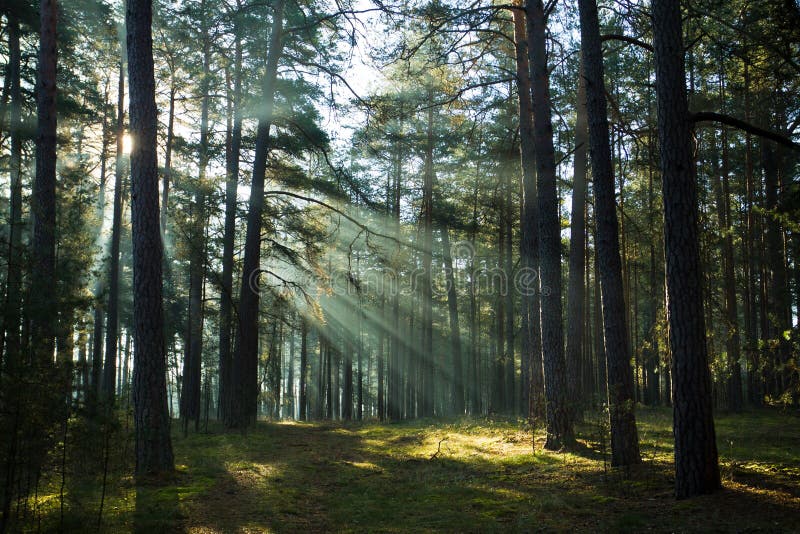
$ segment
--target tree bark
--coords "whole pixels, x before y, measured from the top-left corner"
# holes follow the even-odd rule
[[[219,395],[220,417],[223,421],[230,417],[231,392],[233,387],[231,380],[231,353],[233,294],[233,270],[235,237],[237,192],[242,131],[241,99],[242,95],[242,45],[237,33],[234,48],[234,68],[233,93],[228,105],[232,106],[233,121],[226,159],[226,169],[225,212],[222,265],[222,281],[220,311],[219,350]]]
[[[692,136],[688,110],[680,4],[671,0],[653,0],[652,11],[656,72],[656,84],[664,214],[667,302],[672,369],[672,377],[675,450],[675,497],[682,498],[713,492],[721,487],[712,408],[712,393],[705,332],[698,236],[697,193],[691,142]]]
[[[521,272],[518,278],[525,283],[520,286],[521,298],[521,337],[522,401],[524,413],[529,417],[541,418],[544,414],[543,391],[543,374],[541,353],[540,302],[538,288],[539,281],[538,272],[539,262],[538,217],[536,171],[536,156],[533,133],[533,110],[531,96],[531,74],[529,56],[529,38],[525,11],[513,9],[516,49],[516,66],[519,104],[520,140],[520,154],[522,170],[522,203],[520,227],[520,254]]]
[[[59,309],[47,288],[52,287],[55,281],[56,181],[56,78],[57,50],[56,33],[58,4],[57,0],[40,0],[40,42],[37,91],[36,169],[31,202],[32,206],[33,232],[32,244],[30,306],[31,338],[35,365],[51,366],[55,347],[55,331]]]
[[[527,7],[530,37],[530,57],[532,68],[533,125],[538,187],[540,266],[541,310],[541,333],[544,368],[546,429],[547,435],[545,447],[551,451],[573,444],[574,436],[566,404],[566,392],[561,299],[562,286],[561,277],[561,245],[558,198],[551,112],[551,104],[546,53],[546,22],[542,0],[529,0]]]
[[[450,241],[449,230],[445,224],[442,228],[442,244],[443,258],[447,288],[447,297],[453,367],[453,410],[456,416],[464,415],[465,404],[464,397],[463,362],[460,326],[459,322],[458,303]]]
[[[203,69],[200,81],[201,113],[198,155],[198,178],[194,186],[194,202],[191,208],[192,216],[189,248],[190,248],[188,317],[186,345],[181,402],[181,417],[185,434],[188,429],[188,422],[194,421],[195,431],[199,430],[201,403],[202,360],[204,320],[203,293],[205,274],[205,229],[206,177],[209,155],[210,62],[211,58],[209,29],[205,20],[206,14],[206,4],[203,0],[200,8],[203,19],[201,32]]]
[[[307,393],[308,361],[308,352],[307,345],[308,331],[306,319],[301,317],[301,335],[299,389],[299,410],[298,419],[305,422],[308,418],[308,397]]]
[[[21,60],[19,19],[12,12],[8,17],[8,42],[9,56],[7,85],[10,93],[10,158],[9,162],[10,172],[10,215],[8,251],[8,266],[6,286],[4,322],[5,352],[2,362],[5,369],[13,372],[21,362],[21,328],[22,266],[21,258],[22,212],[22,129],[21,112],[22,100],[20,82],[20,72]]]
[[[253,170],[248,215],[242,278],[239,303],[239,319],[236,336],[236,347],[232,366],[233,399],[230,418],[226,422],[227,427],[245,427],[254,422],[257,414],[258,382],[258,353],[257,349],[259,294],[256,286],[259,271],[262,217],[264,198],[264,184],[270,145],[269,136],[273,115],[278,62],[282,52],[282,36],[284,1],[278,0],[274,5],[272,26],[266,68],[262,90],[263,114],[259,116],[256,141],[256,151]]]
[[[117,112],[115,184],[113,205],[112,226],[108,272],[109,286],[108,302],[106,318],[105,360],[102,380],[103,400],[112,408],[115,401],[116,363],[118,339],[119,309],[119,291],[120,249],[122,218],[122,197],[124,161],[123,156],[124,126],[124,64],[120,60],[119,71]]]
[[[623,281],[615,197],[615,183],[611,155],[602,51],[596,0],[579,0],[581,35],[581,46],[586,92],[586,105],[588,120],[594,194],[595,222],[597,230],[596,242],[601,288],[604,345],[607,361],[608,392],[610,419],[612,458],[612,466],[624,466],[641,463],[634,410],[635,406],[633,377],[630,362],[623,290]]]
[[[585,239],[586,225],[585,217],[589,139],[586,102],[586,84],[585,67],[581,66],[579,74],[576,109],[576,123],[572,202],[571,211],[568,290],[567,305],[567,325],[568,331],[566,352],[567,389],[570,402],[569,409],[573,422],[582,419],[584,389],[581,385],[581,366],[585,325],[584,320],[584,279],[586,243]]]
[[[135,352],[133,388],[136,464],[137,476],[173,470],[174,466],[166,392],[162,289],[162,246],[160,234],[158,196],[157,141],[157,115],[152,47],[152,0],[128,0],[126,12],[128,67],[130,86],[130,131],[134,140],[131,155],[133,270],[134,308],[134,348]]]

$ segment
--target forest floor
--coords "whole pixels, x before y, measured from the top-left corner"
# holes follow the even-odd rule
[[[177,471],[171,478],[135,485],[126,462],[114,461],[131,454],[129,438],[112,452],[112,469],[108,478],[101,526],[97,526],[102,474],[84,475],[69,472],[65,482],[63,530],[115,532],[171,532],[470,531],[688,531],[777,532],[800,531],[800,414],[765,409],[738,415],[719,415],[716,420],[724,489],[716,494],[683,501],[673,499],[671,415],[670,409],[641,409],[637,413],[644,464],[627,472],[610,469],[599,417],[578,426],[579,447],[571,452],[543,452],[543,434],[537,431],[535,453],[531,446],[531,434],[512,421],[462,420],[447,422],[422,421],[394,424],[260,423],[246,435],[225,432],[212,424],[207,431],[183,436],[175,424],[174,441]],[[61,520],[59,485],[53,481],[54,494],[40,496],[38,528],[57,529]]]

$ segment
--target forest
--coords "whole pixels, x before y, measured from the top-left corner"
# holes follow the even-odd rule
[[[792,0],[4,0],[0,10],[0,532],[452,532],[537,531],[790,532],[800,529],[800,2]]]

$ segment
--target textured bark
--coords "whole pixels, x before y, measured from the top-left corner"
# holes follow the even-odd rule
[[[174,136],[175,103],[177,91],[174,79],[170,88],[168,111],[167,128],[164,171],[163,176],[163,188],[160,210],[160,231],[163,240],[166,237],[167,231],[169,196],[172,168],[172,151]]]
[[[569,409],[573,421],[582,419],[585,390],[581,383],[581,363],[583,359],[583,346],[585,325],[584,318],[585,287],[584,281],[586,238],[586,225],[585,216],[587,185],[587,170],[589,142],[586,102],[586,81],[582,66],[578,81],[574,163],[570,234],[568,292],[567,303],[567,329],[569,333],[566,343],[566,364],[568,397],[570,401]]]
[[[602,52],[596,0],[579,0],[581,27],[581,46],[586,92],[586,98],[595,204],[596,242],[601,288],[604,345],[607,361],[608,391],[612,456],[612,466],[625,466],[641,462],[635,416],[634,388],[625,318],[625,308],[615,192],[615,185],[611,155]]]
[[[232,111],[233,119],[226,157],[226,169],[225,212],[222,265],[222,283],[220,307],[219,356],[219,403],[220,419],[227,420],[230,415],[231,392],[233,387],[231,383],[231,354],[233,291],[233,270],[235,237],[237,192],[242,131],[241,99],[242,67],[242,46],[237,34],[234,48],[235,52],[233,80],[233,94],[229,101],[229,117]]]
[[[119,274],[122,209],[122,185],[124,165],[123,152],[124,128],[124,65],[120,60],[119,71],[116,134],[116,156],[114,197],[113,201],[112,232],[110,244],[108,274],[109,286],[108,302],[106,320],[105,360],[103,370],[102,386],[104,401],[112,407],[115,399],[116,362],[118,339],[119,307]]]
[[[739,413],[742,409],[742,387],[740,357],[740,336],[738,322],[738,304],[736,296],[736,283],[733,242],[730,213],[728,150],[727,145],[727,132],[723,130],[722,141],[722,166],[718,166],[716,156],[712,167],[715,171],[712,184],[716,200],[718,221],[722,237],[721,248],[722,258],[724,315],[727,331],[725,341],[730,375],[727,381],[727,405],[729,410]]]
[[[789,310],[791,306],[788,281],[783,226],[781,222],[776,218],[779,210],[779,194],[781,187],[779,176],[779,161],[772,143],[761,139],[761,152],[764,175],[765,194],[764,198],[766,211],[767,209],[765,242],[766,248],[766,258],[767,312],[767,323],[766,336],[775,348],[771,353],[773,396],[778,398],[788,389],[789,372],[784,368],[791,354],[791,346],[784,337],[784,332],[790,329],[791,319]]]
[[[232,369],[233,399],[230,416],[226,422],[228,427],[245,427],[254,422],[257,414],[258,384],[258,313],[260,296],[253,284],[259,273],[262,216],[264,201],[264,184],[270,145],[269,134],[273,114],[278,62],[282,52],[282,36],[284,1],[278,0],[274,5],[272,26],[265,75],[263,80],[262,95],[263,114],[259,116],[256,140],[256,150],[252,176],[244,254],[243,271],[239,303],[239,320],[236,332],[236,345]]]
[[[421,350],[418,354],[421,371],[420,404],[420,417],[434,416],[435,392],[434,382],[436,378],[433,349],[432,277],[432,251],[433,241],[432,237],[433,197],[434,170],[433,99],[433,88],[428,86],[427,93],[428,105],[426,135],[426,145],[424,157],[423,194],[421,216],[423,229],[422,258],[421,303],[422,307]]]
[[[55,330],[57,323],[58,307],[47,288],[52,287],[55,281],[56,182],[56,75],[57,53],[56,32],[58,7],[56,0],[41,0],[40,5],[40,42],[37,89],[36,171],[33,187],[32,202],[33,236],[32,243],[30,304],[31,338],[34,360],[37,365],[51,365],[55,346]]]
[[[152,47],[152,0],[128,0],[126,10],[128,69],[130,85],[130,131],[134,140],[130,158],[131,164],[134,315],[134,347],[135,353],[133,387],[136,462],[136,475],[142,475],[170,471],[174,468],[166,390],[162,290],[162,246],[160,234],[158,196],[157,141],[157,115]]]
[[[512,245],[513,241],[512,206],[512,184],[511,171],[515,158],[515,150],[509,152],[508,168],[505,174],[504,193],[505,232],[504,255],[502,262],[502,268],[506,275],[504,302],[505,314],[505,347],[503,355],[504,367],[503,371],[504,409],[506,413],[515,414],[517,403],[515,397],[515,332],[514,309],[514,292],[511,286],[514,279],[514,269]]]
[[[561,247],[558,194],[556,180],[556,167],[554,151],[549,78],[546,55],[546,22],[542,0],[528,0],[527,11],[529,20],[531,69],[532,73],[533,127],[538,189],[541,305],[541,332],[545,390],[545,411],[547,436],[545,447],[551,451],[573,443],[574,436],[566,405],[566,392],[561,299],[562,288],[561,273]]]
[[[540,304],[538,286],[539,247],[538,242],[538,216],[536,170],[536,157],[533,134],[533,112],[531,96],[531,76],[529,56],[529,32],[525,13],[518,9],[513,9],[516,49],[516,68],[518,89],[520,125],[520,152],[522,171],[522,203],[520,227],[520,264],[525,273],[519,277],[526,282],[521,289],[521,340],[522,396],[523,412],[529,417],[543,418],[543,374],[541,352]]]
[[[448,227],[442,226],[442,246],[444,267],[447,287],[447,297],[453,367],[453,411],[455,415],[460,416],[464,414],[465,405],[464,396],[463,363],[462,349],[457,296],[451,251],[451,246]]]
[[[210,41],[209,30],[204,20],[202,30],[202,61],[203,69],[200,81],[201,111],[199,144],[198,151],[198,177],[194,187],[194,201],[191,207],[192,217],[190,236],[189,292],[187,336],[183,377],[183,386],[181,400],[181,417],[185,434],[190,421],[194,421],[195,431],[199,430],[201,403],[202,360],[204,320],[203,293],[205,276],[205,237],[206,217],[205,212],[206,194],[206,175],[209,158],[209,125],[210,89],[209,85],[210,69]],[[202,1],[200,9],[202,16],[205,17],[206,4]]]
[[[299,388],[299,410],[298,419],[305,422],[308,418],[308,399],[307,388],[308,366],[308,345],[307,341],[308,335],[308,328],[305,318],[301,318],[301,336]]]
[[[8,80],[5,85],[9,87],[10,97],[10,158],[9,162],[10,174],[10,214],[8,252],[8,267],[6,285],[4,322],[5,352],[2,362],[6,370],[13,372],[21,362],[21,294],[22,282],[21,245],[22,223],[22,184],[21,180],[22,152],[21,111],[22,101],[20,83],[20,69],[21,61],[19,20],[12,12],[8,17],[8,47],[9,51]]]
[[[697,193],[691,142],[692,138],[687,102],[680,5],[672,0],[654,0],[652,5],[656,74],[656,83],[663,197],[668,321],[671,352],[675,449],[675,491],[678,499],[715,491],[721,486],[712,409],[712,394],[705,333],[698,237]]]

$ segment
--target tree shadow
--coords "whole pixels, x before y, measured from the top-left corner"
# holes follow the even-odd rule
[[[181,474],[173,474],[162,478],[146,478],[137,480],[136,489],[135,509],[133,515],[133,532],[140,534],[150,534],[158,532],[184,532],[183,523],[185,518],[180,507],[179,491]]]

